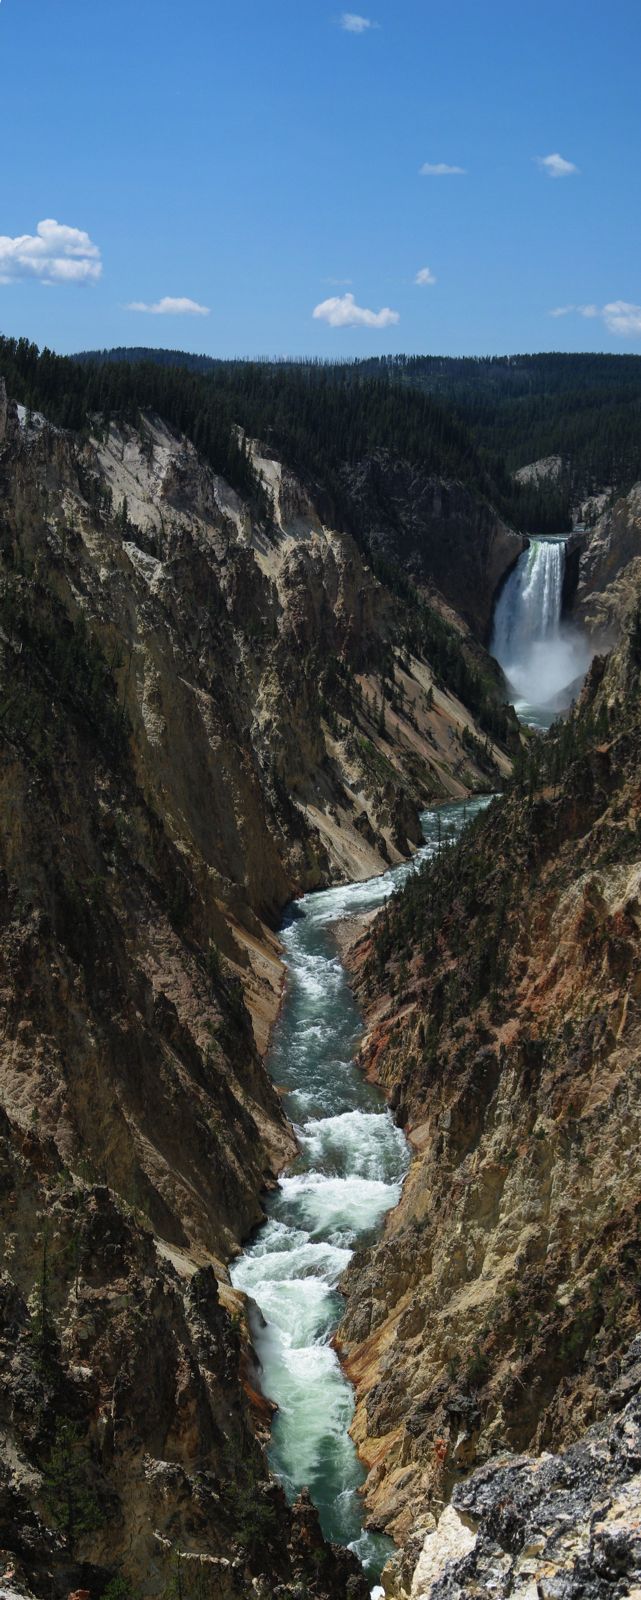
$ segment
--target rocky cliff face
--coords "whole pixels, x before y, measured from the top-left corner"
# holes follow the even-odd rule
[[[636,484],[630,492],[605,509],[588,531],[586,547],[580,562],[579,581],[574,610],[578,620],[597,641],[611,642],[618,637],[623,622],[635,599],[641,577],[641,484]]]
[[[6,1568],[24,1593],[63,1595],[78,1589],[95,1595],[176,1592],[218,1600],[240,1600],[249,1593],[266,1600],[277,1585],[285,1600],[309,1593],[325,1600],[366,1600],[367,1590],[350,1555],[325,1547],[312,1509],[303,1502],[290,1515],[280,1491],[269,1480],[244,1393],[239,1319],[231,1317],[211,1266],[196,1270],[155,1238],[140,1211],[124,1204],[110,1188],[73,1176],[61,1164],[53,1142],[34,1121],[28,1129],[0,1114],[2,1261],[0,1316],[3,1380],[0,1404],[0,1541]]]
[[[427,1535],[412,1579],[411,1600],[460,1600],[461,1594],[489,1594],[508,1600],[614,1600],[623,1595],[636,1595],[641,1574],[641,1482],[638,1470],[641,1459],[641,1344],[638,1337],[624,1356],[608,1395],[610,1416],[561,1453],[546,1452],[545,1456],[503,1456],[477,1471],[454,1491],[451,1506],[444,1512],[435,1530]]]
[[[307,1504],[292,1518],[272,1483],[251,1429],[249,1404],[260,1414],[224,1264],[262,1214],[260,1195],[296,1148],[260,1056],[278,1005],[282,972],[273,924],[291,894],[338,876],[363,876],[408,853],[418,836],[417,809],[424,798],[489,783],[508,762],[421,658],[400,648],[398,601],[376,582],[352,541],[325,530],[292,475],[263,458],[261,469],[274,490],[275,522],[268,530],[189,445],[153,417],[79,438],[17,413],[0,387],[0,1099],[2,1110],[2,1337],[7,1376],[1,1411],[0,1543],[35,1593],[62,1594],[79,1585],[99,1596],[112,1577],[154,1595],[167,1588],[216,1600],[247,1594],[360,1598],[364,1586],[352,1558],[327,1551]]]
[[[398,814],[442,790],[457,762],[432,762],[429,738],[405,754],[403,737],[379,740],[380,701],[394,699],[394,645],[405,610],[374,580],[352,540],[325,530],[296,480],[277,463],[258,459],[275,499],[276,522],[270,532],[257,528],[249,507],[201,463],[193,447],[150,418],[139,429],[117,429],[80,449],[70,437],[37,423],[12,434],[5,465],[6,516],[28,561],[40,556],[66,607],[83,610],[113,662],[122,700],[131,723],[138,775],[178,834],[185,830],[224,896],[234,884],[257,912],[273,916],[294,886],[310,887],[338,871],[330,820],[333,806],[356,857],[347,875],[362,876],[399,854],[389,824],[379,827],[380,800],[362,750],[344,747],[347,735],[362,734],[379,749]],[[359,863],[364,823],[379,837],[373,858]],[[471,787],[487,781],[487,772],[467,761]],[[409,829],[416,836],[416,812]]]
[[[406,1550],[388,1592],[409,1591],[418,1548],[431,1520],[469,1473],[502,1451],[557,1451],[607,1414],[613,1378],[639,1320],[639,1065],[641,1054],[638,1009],[641,860],[638,825],[640,791],[638,698],[641,655],[636,621],[609,663],[595,662],[581,712],[566,726],[544,768],[533,754],[512,796],[492,811],[360,940],[351,956],[355,980],[370,1022],[362,1063],[386,1088],[414,1147],[414,1159],[399,1208],[372,1254],[355,1261],[347,1277],[348,1307],[340,1338],[358,1393],[354,1435],[368,1468],[367,1503],[375,1522],[393,1531]],[[500,1477],[488,1465],[477,1489],[456,1490],[464,1521],[473,1533],[484,1490],[501,1498]],[[489,1568],[466,1565],[462,1590],[435,1587],[434,1594],[474,1591]],[[491,1542],[498,1527],[495,1516],[482,1536]],[[412,1593],[432,1594],[427,1581]]]
[[[526,547],[527,540],[507,525],[490,505],[474,495],[461,483],[428,476],[407,462],[400,461],[381,451],[364,460],[357,468],[345,469],[351,498],[362,527],[366,529],[373,548],[408,571],[417,582],[435,587],[484,642],[489,637],[494,600],[501,581]]]

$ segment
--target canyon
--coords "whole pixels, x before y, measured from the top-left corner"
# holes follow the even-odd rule
[[[573,1597],[592,1548],[594,1506],[618,1529],[620,1573],[633,1575],[638,1371],[638,759],[638,486],[603,509],[581,549],[573,617],[586,642],[568,712],[544,744],[519,730],[500,670],[485,650],[498,597],[523,591],[522,572],[555,568],[555,629],[564,588],[555,550],[517,532],[473,487],[378,448],[340,466],[340,527],[328,488],[272,444],[237,429],[245,490],[222,476],[188,436],[153,412],[90,416],[71,430],[11,398],[0,383],[0,867],[2,1239],[0,1538],[9,1596],[181,1594],[212,1600],[364,1600],[381,1569],[385,1596],[445,1599],[500,1582],[499,1594],[551,1594],[563,1515],[577,1529]],[[289,1462],[269,1331],[284,1235],[307,1262],[279,1333],[293,1336],[301,1306],[309,1352],[294,1454]],[[325,1411],[322,1370],[333,1373],[339,1477],[315,1456],[315,1410]],[[316,941],[339,999],[325,1012],[316,993],[295,1020],[297,974],[315,982]],[[317,1028],[314,1073],[303,1089],[287,1063]],[[594,1597],[614,1600],[609,1531],[596,1539],[605,1576]],[[584,1498],[549,1510],[554,1484],[575,1473]],[[448,842],[447,817],[468,813],[477,820]],[[506,1496],[513,1507],[510,1537],[500,1520]]]
[[[324,1544],[315,1511],[303,1495],[292,1512],[269,1474],[260,1442],[270,1409],[256,1391],[239,1298],[226,1266],[263,1213],[263,1198],[297,1144],[261,1058],[280,1003],[283,970],[276,930],[282,907],[300,891],[371,875],[410,856],[420,840],[419,811],[428,800],[467,794],[508,772],[514,735],[491,664],[465,624],[419,598],[409,604],[376,579],[354,539],[324,526],[295,474],[252,444],[255,472],[272,496],[270,525],[175,432],[153,414],[72,433],[7,397],[0,394],[2,738],[2,901],[3,1387],[0,1544],[26,1590],[104,1589],[113,1580],[153,1594],[172,1582],[215,1597],[251,1592],[332,1596],[367,1593],[356,1558]],[[478,685],[504,742],[497,744],[419,647],[426,618],[464,680]]]
[[[369,1025],[361,1056],[364,1072],[383,1086],[415,1152],[403,1194],[380,1243],[348,1268],[341,1348],[358,1397],[353,1436],[369,1469],[365,1496],[372,1521],[392,1533],[402,1552],[383,1578],[386,1595],[442,1596],[495,1577],[501,1594],[616,1594],[617,1574],[604,1561],[602,1586],[583,1591],[587,1533],[569,1540],[565,1559],[541,1536],[532,1542],[518,1475],[563,1449],[570,1455],[588,1427],[606,1438],[609,1416],[621,1408],[613,1391],[638,1328],[638,1037],[639,855],[638,590],[635,610],[613,655],[595,659],[576,710],[549,738],[547,754],[524,761],[510,796],[489,812],[379,919],[342,947]],[[634,1448],[617,1485],[628,1497],[621,1573],[638,1573],[634,1529],[639,1505]],[[493,1472],[498,1494],[514,1495],[513,1528],[502,1533],[491,1507]],[[484,1529],[475,1513],[475,1484],[496,1544],[486,1566],[479,1560]],[[587,1495],[586,1528],[602,1502],[596,1472]],[[462,1518],[440,1512],[450,1501]]]

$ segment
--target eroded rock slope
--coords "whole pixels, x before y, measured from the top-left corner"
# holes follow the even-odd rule
[[[409,1590],[418,1539],[469,1472],[503,1451],[558,1451],[607,1414],[618,1364],[639,1324],[639,1069],[641,1058],[638,975],[641,931],[641,770],[639,598],[621,645],[607,661],[595,660],[581,706],[544,753],[536,743],[522,761],[513,793],[493,808],[360,938],[350,959],[369,1022],[363,1065],[386,1089],[416,1152],[401,1202],[377,1247],[350,1268],[341,1340],[359,1396],[353,1435],[370,1470],[366,1500],[375,1522],[392,1530],[406,1549],[397,1588]],[[469,1566],[470,1585],[434,1593],[477,1593]],[[456,1505],[467,1506],[466,1490],[457,1491]]]
[[[296,1148],[261,1058],[280,995],[281,969],[274,925],[290,895],[338,876],[364,876],[409,853],[418,835],[417,808],[433,794],[461,793],[493,781],[509,760],[420,650],[407,646],[407,608],[375,580],[353,541],[324,528],[293,476],[255,450],[275,508],[268,527],[200,459],[194,447],[153,417],[118,425],[97,420],[92,437],[69,434],[0,398],[0,875],[1,1331],[5,1381],[0,1409],[0,1544],[23,1584],[46,1597],[85,1587],[98,1598],[112,1579],[150,1594],[239,1595],[360,1599],[364,1585],[352,1557],[326,1550],[308,1504],[292,1516],[270,1478],[251,1423],[268,1412],[254,1394],[225,1263],[262,1214],[261,1194]],[[509,732],[490,681],[491,716]]]
[[[574,609],[578,620],[596,640],[611,644],[618,636],[622,620],[634,605],[641,575],[641,484],[636,484],[629,492],[606,507],[588,532],[586,549],[581,557],[579,583]]]
[[[492,1594],[499,1600],[615,1600],[638,1595],[641,1576],[641,1400],[641,1342],[638,1337],[624,1355],[609,1392],[609,1417],[591,1427],[581,1439],[560,1452],[549,1451],[540,1456],[500,1456],[478,1470],[454,1490],[452,1501],[433,1532],[427,1534],[412,1580],[411,1600],[459,1600],[462,1595]]]
[[[353,467],[344,469],[355,516],[376,550],[412,574],[417,582],[437,590],[485,642],[489,638],[494,600],[500,583],[526,547],[527,540],[510,527],[490,504],[473,493],[465,484],[429,474],[409,462],[393,458],[387,451],[377,451]]]

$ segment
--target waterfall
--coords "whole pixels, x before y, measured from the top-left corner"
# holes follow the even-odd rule
[[[562,620],[562,606],[565,565],[565,540],[532,539],[504,586],[496,606],[490,650],[502,667],[513,695],[516,709],[523,712],[534,708],[560,710],[569,705],[589,664],[590,653],[586,642],[577,630]]]

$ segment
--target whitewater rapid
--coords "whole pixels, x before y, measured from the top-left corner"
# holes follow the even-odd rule
[[[232,1282],[248,1295],[250,1323],[263,1392],[278,1405],[271,1436],[270,1463],[291,1500],[306,1485],[318,1510],[325,1537],[353,1548],[373,1581],[393,1548],[389,1539],[364,1530],[360,1489],[365,1476],[349,1434],[355,1400],[331,1343],[343,1309],[338,1285],[355,1248],[376,1237],[387,1212],[397,1204],[409,1162],[407,1141],[386,1110],[381,1093],[365,1081],[355,1063],[363,1025],[332,935],[333,923],[379,907],[438,846],[438,841],[460,832],[465,820],[489,802],[485,796],[423,813],[424,846],[411,861],[372,880],[306,895],[288,910],[281,933],[287,970],[286,992],[268,1063],[298,1137],[300,1155],[266,1202],[267,1220],[232,1269]]]
[[[563,619],[563,594],[565,571],[565,538],[533,538],[504,585],[496,605],[490,651],[502,667],[514,698],[515,709],[522,720],[545,727],[571,703],[589,663],[591,653],[587,641],[577,628]]]

